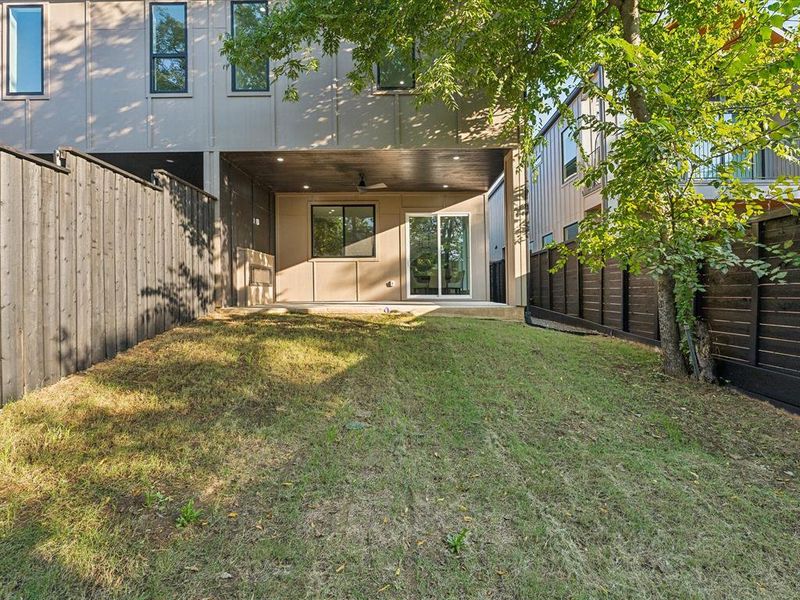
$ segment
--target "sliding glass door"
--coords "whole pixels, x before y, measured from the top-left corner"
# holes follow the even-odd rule
[[[469,216],[465,214],[409,214],[407,218],[407,273],[409,297],[469,297],[471,293],[470,283],[470,259]]]

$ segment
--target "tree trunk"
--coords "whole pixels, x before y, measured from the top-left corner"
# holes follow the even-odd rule
[[[670,273],[659,275],[657,282],[658,314],[662,353],[662,367],[667,374],[675,376],[688,376],[687,364],[680,347],[680,332],[677,320],[677,313],[674,289],[674,277]],[[633,46],[641,45],[639,0],[609,0],[612,6],[616,7],[619,13],[622,25],[624,39]],[[645,95],[634,85],[630,85],[628,91],[628,101],[633,117],[640,122],[648,122],[652,119]]]
[[[688,372],[686,362],[680,347],[680,333],[677,321],[677,314],[674,290],[675,281],[672,275],[668,273],[663,273],[658,276],[657,283],[658,317],[662,356],[662,368],[668,374],[674,376],[686,376]]]
[[[619,12],[623,28],[623,39],[635,47],[641,45],[640,21],[639,4],[639,0],[612,0],[612,4],[616,6]],[[636,86],[630,85],[628,89],[628,102],[633,115],[638,122],[649,122],[651,119],[650,111],[644,96]]]

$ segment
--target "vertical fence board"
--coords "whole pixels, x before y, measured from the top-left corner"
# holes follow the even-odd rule
[[[4,403],[17,398],[23,393],[23,365],[21,359],[21,345],[23,276],[22,251],[23,230],[21,226],[23,215],[21,183],[22,167],[20,159],[3,153],[0,157],[0,267],[0,320],[2,324],[0,331],[0,371],[2,378],[2,399]]]
[[[146,259],[147,273],[146,280],[147,294],[143,297],[146,301],[146,320],[147,324],[146,333],[148,338],[153,337],[156,333],[156,318],[155,303],[156,277],[155,270],[156,266],[155,255],[157,240],[155,229],[155,191],[147,187],[144,191],[146,200],[145,204],[146,212],[146,231],[145,240],[147,257]]]
[[[42,329],[42,225],[41,183],[42,167],[29,161],[22,161],[22,190],[24,242],[22,248],[24,293],[23,298],[23,339],[25,380],[24,391],[40,388],[44,379],[43,369],[44,355]]]
[[[116,317],[117,311],[116,290],[116,257],[115,246],[117,198],[116,187],[116,175],[110,171],[103,171],[103,195],[102,199],[103,209],[103,271],[104,315],[104,332],[106,357],[111,358],[117,354],[117,328]]]
[[[163,295],[165,314],[165,330],[172,328],[177,320],[177,294],[175,256],[175,236],[174,207],[168,190],[166,186],[161,194],[164,219],[162,236],[164,240],[164,270]]]
[[[45,168],[42,172],[42,183],[41,188],[42,210],[42,311],[43,369],[44,384],[51,384],[61,377],[60,340],[59,322],[60,312],[59,242],[58,219],[59,176],[56,171]]]
[[[77,293],[76,310],[77,357],[76,364],[77,370],[85,370],[91,363],[91,332],[92,302],[91,291],[92,287],[91,274],[91,222],[90,183],[88,179],[90,164],[83,159],[77,159],[74,163],[76,222],[76,289]]]
[[[126,269],[127,261],[126,227],[127,223],[127,186],[124,178],[121,175],[114,173],[114,202],[115,206],[114,221],[115,231],[113,253],[115,260],[115,286],[116,308],[114,312],[116,325],[116,340],[117,352],[121,352],[128,348],[127,322],[127,290],[126,281],[127,273]]]
[[[136,245],[137,209],[138,202],[137,193],[139,187],[132,179],[126,179],[127,212],[126,233],[127,262],[126,283],[127,338],[127,347],[133,347],[137,342],[137,308],[138,304],[137,281],[138,258]]]
[[[147,275],[146,252],[146,191],[142,186],[136,185],[137,195],[136,215],[137,219],[136,224],[137,269],[136,284],[136,299],[137,337],[139,341],[147,338],[147,304],[146,295]]]
[[[75,235],[76,213],[74,194],[74,183],[69,174],[59,173],[59,206],[58,210],[59,232],[60,282],[60,330],[59,335],[61,347],[60,353],[61,359],[61,375],[65,376],[75,372],[77,356],[76,289],[76,245]]]
[[[177,322],[182,323],[187,319],[186,309],[186,265],[185,261],[186,257],[186,239],[184,231],[184,226],[183,217],[185,213],[185,192],[174,185],[170,188],[174,193],[173,207],[175,232],[176,264],[176,282],[178,286],[178,303]]]
[[[164,250],[165,243],[164,222],[163,197],[161,192],[153,191],[154,213],[154,233],[155,263],[153,284],[155,315],[155,330],[157,334],[162,333],[165,329],[165,320],[164,289],[165,277]]]
[[[190,221],[189,225],[188,234],[189,244],[187,248],[190,260],[190,280],[191,308],[190,313],[192,318],[199,316],[198,277],[198,258],[197,254],[199,250],[198,241],[199,238],[198,233],[199,229],[198,220],[198,204],[199,196],[197,191],[189,188],[188,192],[189,204],[188,208]]]
[[[106,356],[105,302],[104,283],[104,218],[103,213],[104,205],[103,201],[104,191],[103,186],[104,182],[103,171],[99,165],[89,163],[89,202],[91,217],[91,257],[89,262],[91,273],[91,296],[92,300],[91,321],[91,338],[92,342],[90,358],[92,364],[102,361]]]

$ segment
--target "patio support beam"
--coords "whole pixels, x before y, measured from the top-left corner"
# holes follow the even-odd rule
[[[505,228],[506,250],[505,262],[506,272],[506,303],[513,306],[525,306],[527,302],[527,279],[529,270],[527,208],[527,199],[525,169],[519,150],[514,149],[507,152],[504,159]]]

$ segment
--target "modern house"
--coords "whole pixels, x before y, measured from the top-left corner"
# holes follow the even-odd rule
[[[148,180],[154,168],[169,171],[220,199],[215,205],[220,282],[219,303],[253,303],[247,287],[259,287],[256,302],[320,302],[489,301],[488,190],[499,177],[504,177],[504,204],[505,264],[506,298],[511,305],[526,304],[527,251],[525,205],[526,178],[513,140],[501,136],[502,118],[489,127],[484,105],[466,103],[456,112],[438,104],[418,107],[414,93],[413,59],[376,67],[375,87],[356,96],[344,77],[352,65],[351,48],[345,46],[335,57],[320,55],[320,69],[299,81],[299,102],[283,101],[287,81],[272,78],[269,66],[238,68],[220,56],[221,38],[267,13],[270,2],[251,0],[188,0],[184,2],[122,1],[2,2],[2,100],[0,104],[0,143],[47,158],[59,146],[71,146]]]

